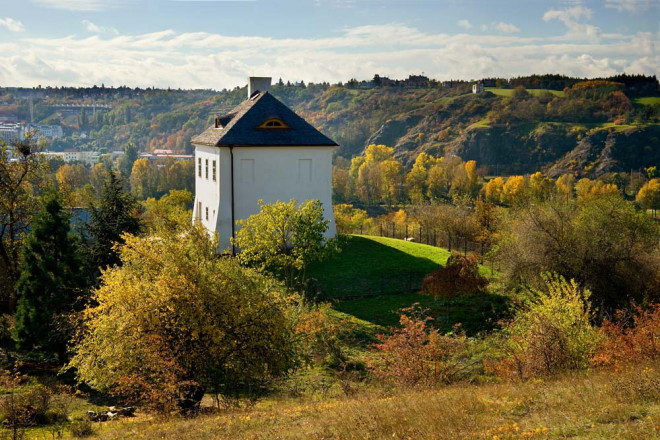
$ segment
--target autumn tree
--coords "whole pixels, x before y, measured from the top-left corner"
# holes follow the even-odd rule
[[[40,208],[40,201],[39,196],[43,188],[47,183],[47,164],[41,159],[39,155],[33,154],[35,147],[30,136],[15,146],[15,151],[19,157],[16,161],[9,160],[9,151],[5,144],[0,142],[0,296],[0,308],[6,312],[13,312],[15,304],[14,284],[18,277],[19,254],[23,239],[30,226],[32,217]]]
[[[650,180],[645,184],[641,187],[637,194],[636,199],[637,203],[638,203],[646,209],[652,209],[655,217],[656,210],[660,208],[660,179],[655,178]]]
[[[524,177],[519,175],[514,175],[508,177],[502,188],[501,198],[501,202],[508,205],[517,205],[523,203],[526,198],[526,187]]]
[[[484,189],[485,200],[488,202],[497,204],[501,203],[502,194],[504,185],[504,179],[501,177],[497,177],[488,181]]]
[[[501,243],[499,258],[505,278],[513,285],[519,284],[537,286],[541,284],[539,273],[550,271],[572,278],[593,292],[592,300],[597,304],[609,308],[619,306],[633,299],[660,297],[660,287],[657,275],[660,271],[660,257],[658,245],[660,230],[650,217],[635,209],[633,204],[624,200],[617,194],[593,196],[582,202],[558,200],[551,200],[544,203],[531,205],[512,213],[504,239]]]
[[[16,285],[17,303],[14,334],[20,348],[25,350],[34,348],[57,353],[61,360],[65,360],[66,348],[70,334],[65,318],[68,313],[81,308],[84,302],[85,282],[84,274],[81,270],[82,262],[78,252],[78,241],[70,234],[69,217],[65,212],[56,194],[48,194],[42,209],[35,215],[30,232],[23,245],[19,269],[20,275]]]
[[[142,204],[144,208],[142,215],[142,222],[145,228],[153,232],[156,232],[162,229],[174,231],[185,231],[191,227],[192,212],[191,207],[194,200],[194,196],[191,192],[184,190],[177,190],[173,189],[167,194],[157,200],[154,198],[149,198]]]
[[[149,197],[154,197],[157,195],[158,183],[157,167],[144,157],[134,162],[130,176],[130,182],[131,190],[135,197],[141,200],[145,200]]]
[[[324,219],[322,202],[315,200],[309,200],[299,204],[292,198],[289,202],[278,202],[271,204],[260,204],[260,212],[236,223],[239,227],[234,243],[240,251],[238,255],[239,260],[245,264],[281,276],[289,288],[306,282],[305,269],[309,263],[323,259],[335,250],[335,240],[326,241],[324,234],[328,228],[329,221]]]
[[[359,156],[353,159],[349,171],[349,176],[354,179],[355,183],[356,191],[362,201],[368,204],[373,204],[387,200],[391,202],[398,197],[398,191],[401,180],[401,166],[393,157],[394,149],[383,145],[376,145],[372,144],[367,147],[364,156]]]
[[[556,189],[557,194],[566,200],[571,199],[573,196],[575,185],[575,177],[571,174],[564,174],[557,178],[555,183]]]
[[[530,176],[529,181],[529,194],[532,199],[537,201],[541,201],[549,199],[554,193],[556,188],[555,185],[555,181],[549,178],[544,176],[541,172],[536,172]]]
[[[602,196],[613,195],[617,195],[621,193],[615,184],[609,184],[599,180],[591,180],[587,178],[581,178],[576,185],[576,191],[577,201],[581,203],[585,203]]]
[[[423,202],[426,196],[428,189],[428,175],[429,169],[437,163],[436,159],[424,152],[421,152],[416,158],[410,171],[406,176],[405,180],[410,201],[414,204],[418,204]]]
[[[240,266],[235,259],[216,257],[217,245],[203,228],[197,226],[186,233],[160,231],[158,235],[141,237],[124,235],[125,244],[118,250],[121,264],[103,272],[100,287],[94,291],[92,301],[84,313],[84,325],[73,347],[73,356],[69,365],[74,368],[79,379],[95,389],[116,394],[161,410],[169,410],[178,404],[182,407],[196,406],[206,390],[230,396],[237,390],[259,389],[273,379],[286,374],[297,364],[297,349],[294,331],[296,310],[279,285],[252,270]]]

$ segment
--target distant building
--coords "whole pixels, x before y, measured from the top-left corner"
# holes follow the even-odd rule
[[[271,78],[249,78],[248,98],[230,112],[215,119],[215,124],[191,140],[195,148],[196,179],[193,221],[204,225],[210,233],[218,233],[220,252],[231,248],[231,237],[235,236],[236,221],[259,212],[259,199],[266,203],[295,199],[300,202],[312,199],[321,200],[324,210],[324,218],[330,222],[326,237],[334,237],[336,233],[332,204],[332,157],[336,143],[321,133],[269,93]]]
[[[472,85],[472,93],[475,94],[479,94],[484,92],[484,84],[480,81]]]
[[[21,128],[20,124],[16,123],[8,122],[0,122],[0,140],[7,144],[14,142],[21,139]]]
[[[60,125],[47,125],[27,124],[22,127],[21,139],[24,139],[28,133],[34,133],[34,138],[37,139],[41,137],[54,138],[59,138],[63,137],[63,131]]]
[[[429,83],[429,78],[425,76],[421,75],[409,75],[408,79],[404,80],[404,86],[412,88],[424,88],[428,87]]]
[[[101,155],[98,151],[80,151],[73,149],[67,149],[61,152],[53,152],[47,151],[36,153],[51,159],[58,159],[66,163],[79,162],[85,163],[87,165],[91,166],[99,162]]]
[[[194,155],[179,154],[175,154],[172,150],[168,149],[156,149],[152,152],[145,152],[140,154],[140,158],[145,158],[151,161],[155,161],[168,159],[181,160],[194,160]]]

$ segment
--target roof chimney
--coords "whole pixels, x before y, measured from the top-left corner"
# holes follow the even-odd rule
[[[270,91],[271,81],[271,77],[248,77],[248,88],[247,95],[248,93],[247,99],[251,98],[254,92],[258,91],[263,92]]]

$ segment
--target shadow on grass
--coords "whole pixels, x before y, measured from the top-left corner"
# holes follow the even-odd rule
[[[360,236],[342,236],[340,245],[343,251],[328,261],[312,265],[308,270],[308,275],[316,279],[327,297],[331,299],[415,291],[420,288],[423,277],[445,262],[449,254],[446,250],[399,240],[381,239],[377,237],[368,238]],[[385,240],[386,244],[378,240]]]
[[[472,296],[460,297],[451,301],[437,300],[429,296],[411,293],[412,294],[386,295],[376,297],[339,301],[335,303],[334,308],[342,312],[383,327],[395,326],[399,324],[399,310],[418,302],[423,308],[429,309],[430,314],[433,318],[431,324],[443,332],[450,332],[454,325],[460,323],[463,330],[470,336],[496,328],[498,321],[507,318],[510,304],[509,298],[501,295],[484,293]]]

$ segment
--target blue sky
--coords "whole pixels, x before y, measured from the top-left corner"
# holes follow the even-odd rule
[[[577,76],[604,76],[621,72],[655,74],[660,72],[660,0],[587,0],[583,1],[521,0],[256,0],[250,1],[204,0],[0,0],[0,86],[119,85],[223,89],[245,84],[247,75],[280,77],[287,81],[345,81],[351,78],[368,79],[375,73],[396,78],[422,73],[437,79],[473,79],[489,76],[509,77],[534,73],[558,73]]]

